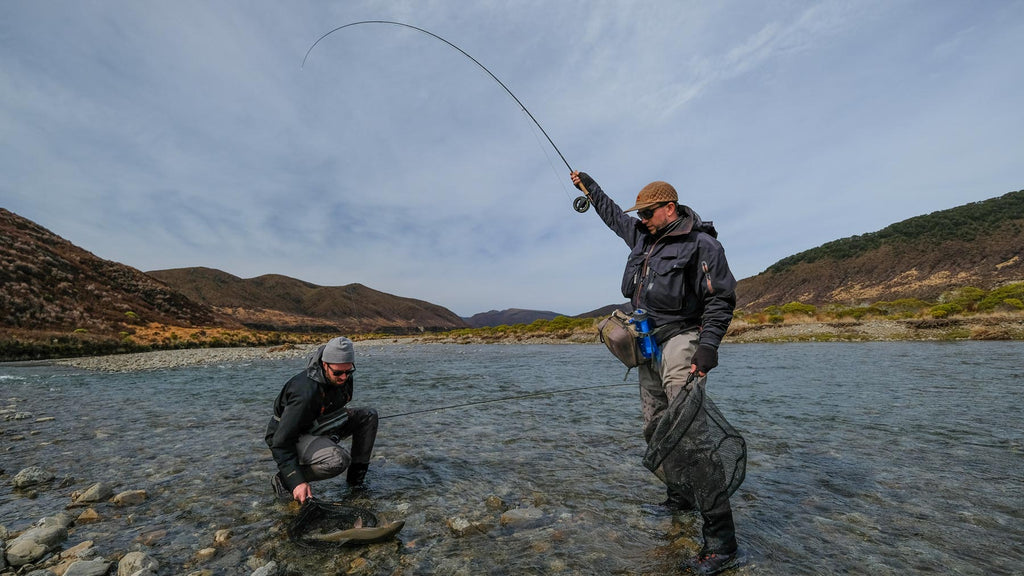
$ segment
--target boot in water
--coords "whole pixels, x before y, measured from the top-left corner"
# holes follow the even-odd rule
[[[364,482],[365,477],[368,470],[369,464],[367,463],[353,463],[348,467],[347,478],[347,483],[351,486],[361,486]]]

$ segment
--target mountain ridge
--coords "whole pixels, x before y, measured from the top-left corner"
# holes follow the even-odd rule
[[[1024,189],[993,198],[900,221],[875,232],[839,239],[780,260],[759,274],[739,281],[737,291],[739,309],[752,310],[794,301],[814,305],[833,304],[852,304],[908,298],[936,300],[952,289],[967,286],[988,290],[1008,283],[1024,281]]]
[[[267,274],[246,280],[216,269],[198,267],[148,271],[147,274],[165,283],[194,300],[236,318],[247,327],[266,330],[342,332],[376,332],[400,334],[461,328],[468,326],[461,318],[445,308],[425,301],[392,295],[355,283],[339,286],[323,286],[277,274]]]
[[[314,336],[321,333],[406,334],[505,324],[527,324],[560,316],[557,312],[519,309],[494,310],[464,318],[430,302],[387,294],[357,283],[327,287],[273,273],[246,280],[216,269],[197,267],[143,272],[92,254],[13,212],[0,208],[0,359],[136,350],[144,346],[169,347],[224,344],[221,334],[227,332],[236,344],[282,341],[280,334],[254,339],[236,331],[271,331]],[[987,290],[1024,280],[1024,192],[1020,191],[908,219],[870,233],[836,240],[780,260],[760,274],[738,281],[738,314],[754,312],[795,302],[816,306],[852,306],[903,299],[939,300],[970,287]],[[573,318],[595,318],[609,314],[613,308],[629,310],[628,304],[611,304]]]

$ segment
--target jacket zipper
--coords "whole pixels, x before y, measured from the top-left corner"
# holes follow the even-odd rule
[[[714,294],[714,289],[711,280],[710,276],[709,267],[705,259],[701,263],[705,276],[706,285],[709,293]]]

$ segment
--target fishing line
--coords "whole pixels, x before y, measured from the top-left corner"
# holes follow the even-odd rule
[[[312,44],[305,54],[301,67],[303,68],[311,52],[323,39],[337,31],[354,26],[368,24],[380,24],[400,26],[421,32],[443,42],[468,58],[483,70],[509,94],[540,130],[559,156],[570,172],[574,171],[564,156],[541,125],[520,100],[502,81],[485,66],[464,50],[442,37],[425,29],[401,22],[382,20],[365,20],[342,25],[325,33]],[[585,195],[576,198],[573,203],[574,209],[582,214],[589,208],[590,202],[585,190]]]
[[[422,409],[396,414],[381,416],[377,419],[381,420],[405,416],[480,405],[485,404],[524,399],[580,391],[636,385],[632,383],[617,383],[619,384],[598,385],[539,392],[507,397],[493,399],[474,401],[441,407]]]

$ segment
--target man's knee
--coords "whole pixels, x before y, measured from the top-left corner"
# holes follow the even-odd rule
[[[359,408],[357,409],[353,409],[351,417],[356,428],[363,430],[371,430],[376,431],[378,427],[379,416],[377,410],[373,408]]]
[[[345,471],[349,466],[351,462],[351,458],[348,452],[336,444],[333,448],[323,448],[315,457],[314,462],[311,466],[318,477],[327,478],[336,476]]]

